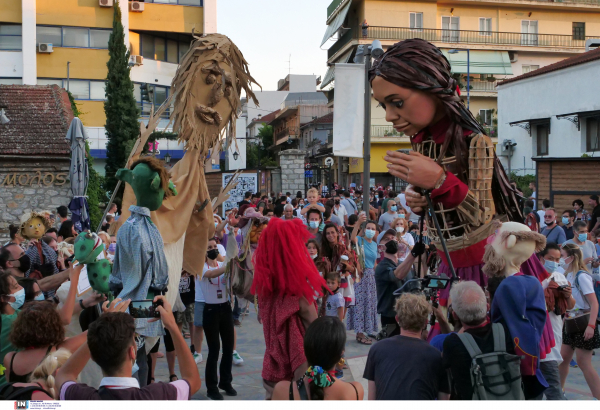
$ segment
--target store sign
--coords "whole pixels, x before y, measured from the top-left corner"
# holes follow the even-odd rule
[[[49,172],[43,173],[40,171],[33,173],[10,173],[5,176],[0,176],[0,187],[6,187],[29,186],[33,187],[38,186],[38,187],[45,186],[63,186],[67,181],[67,173],[55,173]]]

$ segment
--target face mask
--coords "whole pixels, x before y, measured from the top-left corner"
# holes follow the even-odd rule
[[[400,226],[398,226],[397,228],[396,226],[396,231],[400,233],[404,232],[404,227]]]
[[[397,206],[391,206],[391,211],[396,212],[397,210]]]
[[[564,225],[568,225],[569,223],[569,218],[567,217],[562,217],[562,222]]]
[[[366,229],[365,232],[365,236],[369,239],[373,238],[375,234],[375,230],[370,229]]]
[[[116,250],[116,243],[111,243],[108,248],[108,251],[114,253]]]
[[[319,222],[317,221],[310,221],[309,224],[310,228],[313,229],[317,229],[319,226]]]
[[[399,214],[399,218],[405,218],[405,214]]]
[[[586,242],[587,240],[587,234],[585,233],[581,233],[583,234],[578,234],[578,240],[581,242]]]
[[[559,264],[559,266],[565,269],[571,264],[572,260],[573,259],[569,257],[567,258],[561,258]]]
[[[219,252],[218,249],[212,249],[207,252],[207,256],[210,260],[214,260],[219,256]]]
[[[20,264],[18,268],[20,271],[24,273],[30,270],[31,264],[31,263],[30,259],[28,255],[24,254],[18,260]]]
[[[8,303],[12,308],[16,310],[20,308],[21,308],[24,303],[25,299],[25,291],[23,288],[13,294],[7,295],[8,296],[12,296],[16,299],[15,300],[14,302],[8,302]]]
[[[44,301],[45,299],[44,295],[45,294],[41,293],[35,297],[34,300],[35,301]]]
[[[559,266],[559,263],[547,260],[545,260],[544,265],[545,269],[550,273],[554,273]]]
[[[314,259],[316,259],[318,256],[318,254],[311,254],[311,258]]]
[[[215,228],[219,225],[217,224],[219,223],[215,222],[214,223]]]

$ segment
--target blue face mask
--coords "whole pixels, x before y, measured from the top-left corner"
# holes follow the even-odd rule
[[[114,253],[116,250],[116,243],[111,243],[108,248],[108,251]]]
[[[45,294],[41,293],[35,297],[34,300],[35,301],[44,301],[45,299],[44,295]]]
[[[11,296],[15,298],[15,302],[8,302],[8,303],[12,308],[16,310],[22,307],[24,303],[25,299],[25,291],[23,288],[13,294],[8,295],[6,296]]]
[[[405,214],[399,214],[399,218],[405,218]]]
[[[391,211],[396,212],[397,210],[397,206],[393,205],[395,206],[391,206]]]
[[[580,233],[582,234],[578,234],[578,240],[581,242],[586,242],[587,240],[587,234],[585,233]]]
[[[317,229],[319,226],[319,222],[317,221],[310,221],[309,224],[310,228],[313,229]]]
[[[568,225],[569,223],[569,218],[567,217],[562,217],[562,222],[564,225]]]
[[[544,268],[550,273],[554,273],[559,266],[559,263],[547,260],[545,260],[544,264]]]
[[[375,234],[375,231],[371,229],[366,229],[365,232],[365,236],[369,239],[373,238]]]

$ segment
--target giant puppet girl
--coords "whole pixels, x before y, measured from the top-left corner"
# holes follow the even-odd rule
[[[486,240],[495,232],[491,222],[495,219],[502,221],[523,221],[515,191],[510,185],[502,165],[496,157],[492,141],[461,100],[457,82],[452,76],[449,62],[437,47],[420,38],[400,42],[389,48],[374,64],[369,74],[375,98],[386,111],[386,120],[392,123],[396,131],[410,136],[413,149],[410,154],[388,151],[385,159],[390,173],[410,183],[406,191],[406,199],[413,212],[421,213],[428,205],[422,190],[429,191],[442,234],[448,247],[450,257],[458,277],[484,285],[488,282],[482,270]],[[534,256],[522,266],[523,273],[538,277],[540,281],[549,276]],[[428,234],[438,249],[441,241],[429,215],[426,219]],[[444,253],[439,253],[442,260],[439,271],[450,276],[449,266]]]

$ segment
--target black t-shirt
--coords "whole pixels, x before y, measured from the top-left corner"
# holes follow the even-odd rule
[[[195,282],[194,277],[190,276],[182,276],[180,280],[179,287],[179,291],[181,299],[184,305],[188,306],[190,304],[194,303],[195,299]]]
[[[589,230],[591,231],[594,228],[600,217],[600,205],[599,205],[595,207],[594,208],[591,215]]]
[[[241,209],[242,206],[246,204],[250,204],[251,203],[247,200],[245,199],[243,200],[238,203],[238,209]]]
[[[447,372],[444,370],[440,351],[420,339],[403,336],[395,336],[376,343],[370,349],[363,377],[376,383],[376,400],[436,400],[439,392],[446,393],[450,392]]]
[[[452,389],[451,400],[471,400],[473,395],[473,387],[471,384],[471,374],[470,370],[472,360],[466,348],[457,334],[453,333],[448,336],[444,341],[443,348],[443,367],[448,370],[451,376],[451,385]],[[491,353],[494,349],[494,342],[491,323],[485,326],[464,331],[471,334],[482,353]],[[505,339],[508,353],[514,354],[513,344],[510,335],[505,328]]]
[[[375,273],[375,277],[377,296],[377,313],[387,317],[395,317],[395,300],[396,298],[393,294],[403,282],[397,279],[394,275],[394,270],[399,266],[390,259],[386,257],[376,266]]]

